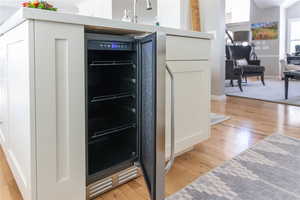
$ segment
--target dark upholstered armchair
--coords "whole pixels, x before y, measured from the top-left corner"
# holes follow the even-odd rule
[[[231,60],[230,51],[229,53],[229,48],[230,47],[226,46],[226,53],[225,74],[225,80],[230,80],[230,83],[233,88],[234,84],[233,80],[237,80],[239,88],[240,88],[241,92],[243,92],[242,85],[242,68],[235,65],[235,64],[234,60]]]
[[[260,65],[260,60],[251,60],[250,57],[252,51],[252,47],[250,46],[230,46],[230,45],[225,48],[227,49],[226,51],[229,56],[230,60],[232,60],[236,66],[236,67],[240,67],[242,71],[242,76],[246,81],[247,83],[247,77],[251,77],[253,76],[260,77],[263,84],[264,85],[265,85],[264,78],[265,67]],[[245,59],[247,60],[247,64],[245,65],[240,65],[242,66],[237,65],[236,61],[241,59]]]
[[[230,83],[233,88],[234,84],[233,81],[236,80],[237,80],[239,88],[240,88],[241,92],[243,92],[242,85],[242,68],[238,67],[235,67],[234,61],[230,60],[226,60],[226,69],[225,76],[226,74],[225,80],[230,80]]]

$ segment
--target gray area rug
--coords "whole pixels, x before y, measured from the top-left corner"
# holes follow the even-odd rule
[[[300,200],[300,140],[280,135],[273,135],[258,143],[248,150],[217,168],[203,176],[182,190],[172,196],[168,197],[167,200]]]
[[[243,88],[244,92],[240,92],[239,88],[237,87],[235,82],[235,87],[231,87],[228,82],[226,82],[225,87],[225,94],[229,96],[233,96],[242,97],[261,100],[273,102],[293,105],[300,106],[300,81],[290,81],[289,88],[289,99],[285,101],[284,94],[284,81],[278,80],[266,80],[266,86],[262,85],[261,81],[250,81],[246,84],[243,84]]]
[[[211,125],[216,125],[214,124],[222,123],[222,122],[227,120],[231,118],[228,116],[223,115],[215,113],[210,113]]]

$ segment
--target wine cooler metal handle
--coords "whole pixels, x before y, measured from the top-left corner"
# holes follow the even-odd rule
[[[174,77],[172,72],[168,65],[166,65],[166,69],[170,76],[171,80],[171,151],[170,158],[167,164],[166,163],[165,171],[166,175],[172,167],[174,163],[175,157],[175,116],[174,112],[175,108],[175,101],[174,90],[175,92],[174,83]]]

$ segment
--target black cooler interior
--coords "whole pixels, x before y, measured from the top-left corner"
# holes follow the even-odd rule
[[[114,166],[121,163],[126,162],[134,161],[137,157],[137,147],[136,128],[130,128],[111,135],[104,136],[93,142],[88,145],[89,157],[88,166],[89,164],[88,173],[91,175],[97,174],[100,178],[108,175],[106,173],[114,173]],[[106,169],[112,169],[108,171]],[[101,171],[106,170],[105,172]]]
[[[132,162],[137,158],[138,146],[137,101],[138,103],[137,89],[137,78],[138,70],[136,66],[137,60],[136,50],[100,50],[88,50],[87,55],[87,128],[88,133],[87,140],[88,146],[87,165],[88,183],[90,179],[100,178],[111,175],[119,170],[122,163]]]

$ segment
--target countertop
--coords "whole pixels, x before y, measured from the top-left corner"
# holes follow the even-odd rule
[[[213,39],[213,35],[208,33],[189,31],[171,28],[156,26],[140,24],[135,24],[128,22],[124,22],[120,21],[88,16],[73,14],[63,13],[38,9],[26,8],[20,8],[17,12],[5,21],[0,27],[0,35],[2,35],[8,31],[12,29],[18,25],[29,19],[34,20],[56,22],[73,24],[84,25],[86,29],[92,30],[113,31],[126,34],[129,33],[144,33],[160,31],[165,33],[169,35],[175,35],[179,36],[199,38],[206,39]]]

